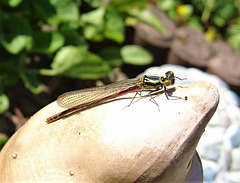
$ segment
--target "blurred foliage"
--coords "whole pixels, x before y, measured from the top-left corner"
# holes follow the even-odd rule
[[[3,137],[0,137],[0,150],[1,150],[8,140],[10,138],[5,137],[1,138]]]
[[[7,96],[7,88],[13,88],[21,81],[25,87],[35,94],[42,93],[42,87],[38,80],[38,75],[51,76],[59,75],[69,77],[85,79],[95,79],[105,77],[109,75],[115,67],[120,67],[124,63],[138,65],[142,65],[151,63],[152,57],[148,51],[134,45],[124,45],[126,27],[125,22],[130,19],[136,23],[140,21],[147,23],[163,33],[165,30],[162,24],[156,18],[153,14],[146,9],[147,2],[143,0],[113,0],[109,1],[93,0],[40,0],[36,1],[26,0],[1,0],[0,3],[0,109],[1,114],[9,108],[9,100]],[[104,41],[109,40],[113,42],[116,47],[99,47],[99,52],[95,53],[91,50],[90,45]],[[33,59],[34,55],[40,56],[40,60],[36,61]]]
[[[158,6],[163,10],[173,19],[178,21],[179,20],[187,22],[191,26],[205,33],[207,40],[211,41],[217,39],[225,39],[236,49],[240,52],[240,16],[239,18],[240,10],[240,0],[179,0],[158,0]]]

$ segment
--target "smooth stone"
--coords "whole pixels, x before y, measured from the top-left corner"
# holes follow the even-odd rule
[[[231,147],[231,148],[235,148],[240,146],[240,125],[236,124],[232,124],[226,131],[224,139],[224,143],[227,144],[229,143]]]
[[[233,149],[231,153],[232,158],[231,159],[231,163],[230,170],[238,170],[240,174],[240,147],[237,148]]]
[[[222,127],[213,127],[207,126],[206,130],[201,139],[199,143],[199,147],[208,146],[214,146],[222,144],[223,138],[225,131],[226,130]],[[199,151],[201,151],[200,148]],[[217,134],[219,135],[216,135]]]
[[[136,98],[130,107],[123,108],[128,105],[132,99],[134,93],[125,96],[119,99],[79,112],[50,124],[46,124],[46,118],[64,110],[54,102],[45,107],[32,116],[27,123],[14,134],[1,151],[0,156],[0,182],[15,182],[19,181],[32,182],[112,182],[163,182],[180,183],[185,181],[189,173],[192,169],[192,161],[195,150],[199,140],[206,126],[217,108],[219,97],[217,88],[207,82],[203,82],[199,81],[184,85],[173,90],[168,90],[172,95],[184,98],[187,97],[187,100],[167,100],[165,94],[159,95],[154,98],[158,106],[149,100],[149,96]]]
[[[226,111],[224,110],[217,110],[211,119],[209,123],[208,127],[214,128],[218,128],[218,127],[226,129],[224,131],[231,125],[231,121]]]
[[[221,153],[221,147],[216,145],[217,144],[209,144],[207,145],[206,145],[201,148],[197,147],[199,148],[197,148],[200,153],[201,153],[201,157],[205,159],[211,160],[217,162],[219,160]]]
[[[228,107],[229,105],[238,106],[240,105],[240,99],[238,95],[234,92],[230,90],[227,90],[224,92],[225,102]]]
[[[237,123],[235,124],[240,126],[240,108],[237,106],[231,105],[233,106],[228,106],[226,109],[226,111],[230,119],[233,124],[235,123]]]
[[[219,165],[216,163],[212,161],[206,160],[202,160],[203,162],[204,179],[204,182],[209,183],[213,182],[215,179],[220,169]]]
[[[224,174],[225,182],[230,183],[239,183],[240,177],[240,171],[231,171],[227,172]]]

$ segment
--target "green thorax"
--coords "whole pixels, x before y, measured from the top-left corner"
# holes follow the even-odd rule
[[[141,82],[142,89],[157,89],[162,88],[161,77],[155,76],[150,76],[144,75],[142,79],[142,84]]]

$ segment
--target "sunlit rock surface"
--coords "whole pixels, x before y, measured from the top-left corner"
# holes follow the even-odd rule
[[[50,104],[31,117],[27,123],[12,136],[1,152],[0,157],[0,182],[17,182],[21,181],[34,182],[56,181],[61,182],[153,182],[185,182],[192,167],[192,159],[198,142],[208,122],[214,113],[218,105],[219,97],[217,89],[211,83],[199,81],[177,87],[173,90],[169,89],[169,95],[181,97],[182,99],[174,100],[171,96],[169,101],[163,92],[153,96],[156,103],[150,101],[148,96],[142,97],[137,97],[129,107],[125,107],[130,103],[134,93],[123,96],[121,99],[106,103],[93,108],[75,113],[75,114],[50,124],[45,123],[47,117],[64,110],[58,106],[56,102]]]

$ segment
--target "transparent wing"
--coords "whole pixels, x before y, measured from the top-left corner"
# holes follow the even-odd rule
[[[111,96],[117,96],[117,94],[124,90],[128,88],[136,85],[138,81],[138,79],[127,79],[129,80],[124,80],[114,83],[104,86],[90,88],[79,90],[68,92],[65,93],[61,95],[57,98],[57,102],[59,106],[66,108],[70,108],[74,107],[91,102],[96,101],[100,100],[99,99]]]

